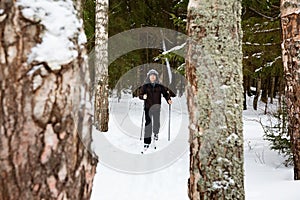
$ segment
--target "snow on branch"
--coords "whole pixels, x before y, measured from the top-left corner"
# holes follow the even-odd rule
[[[177,51],[183,48],[185,48],[183,47],[187,44],[185,43],[182,44],[178,46],[176,46],[168,50],[163,52],[162,54],[165,55],[172,52]]]
[[[256,46],[272,46],[279,45],[279,43],[267,43],[263,44],[255,43],[246,42],[242,44],[245,44],[243,45]]]
[[[279,28],[272,28],[274,29],[260,30],[254,31],[254,33],[267,33],[275,31],[279,31],[281,29]]]
[[[266,67],[271,67],[277,60],[281,58],[281,56],[276,57],[273,61],[269,62],[268,62],[263,66]],[[264,68],[263,67],[259,67],[259,68],[255,70],[255,73],[260,71]]]
[[[34,22],[38,22],[44,26],[44,31],[42,34],[42,42],[33,47],[27,61],[30,63],[34,61],[41,62],[46,62],[52,70],[57,70],[61,69],[61,65],[68,64],[78,56],[77,44],[81,45],[86,42],[86,37],[82,28],[82,20],[79,20],[72,0],[56,1],[58,0],[18,0],[17,5],[21,7],[22,14],[25,18]]]

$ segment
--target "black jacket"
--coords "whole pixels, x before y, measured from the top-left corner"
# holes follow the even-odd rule
[[[167,88],[160,84],[156,83],[154,85],[150,83],[146,83],[140,88],[139,97],[140,99],[144,100],[143,98],[144,94],[147,94],[147,98],[145,101],[145,109],[150,109],[152,105],[159,104],[160,106],[161,102],[161,94],[165,98],[167,102],[172,98],[169,97],[174,96],[174,93],[168,90]]]

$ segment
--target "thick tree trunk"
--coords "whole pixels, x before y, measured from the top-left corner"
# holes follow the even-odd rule
[[[188,34],[191,39],[187,50],[186,67],[186,75],[188,80],[187,95],[188,107],[190,119],[190,164],[189,197],[194,200],[227,199],[244,199],[243,164],[243,146],[242,123],[243,98],[242,77],[242,43],[241,20],[241,1],[231,0],[217,0],[210,1],[190,0],[188,10],[188,19],[187,28]]]
[[[74,43],[74,50],[79,53],[70,61],[56,65],[51,64],[44,60],[37,60],[29,61],[29,55],[34,47],[41,43],[46,28],[40,22],[37,18],[25,18],[15,1],[1,1],[0,8],[4,9],[0,16],[0,122],[0,200],[39,199],[89,199],[91,193],[97,162],[84,146],[80,138],[84,139],[88,146],[91,142],[88,122],[89,116],[81,100],[88,98],[86,91],[87,82],[83,78],[88,77],[84,60],[85,53],[83,48],[78,43],[76,38],[72,38]],[[84,81],[83,85],[78,86],[78,81]],[[70,3],[61,1],[61,5]],[[49,15],[53,14],[49,11]]]
[[[95,78],[96,82],[95,83],[96,88],[95,89],[95,106],[94,119],[94,123],[97,129],[104,132],[108,131],[109,112],[108,108],[109,104],[108,99],[108,43],[107,45],[108,39],[108,10],[109,0],[96,0],[95,29],[95,73],[96,77]]]
[[[282,37],[282,49],[283,61],[285,77],[286,85],[285,92],[289,123],[288,130],[291,137],[292,148],[294,160],[294,179],[299,181],[300,177],[300,115],[299,117],[300,109],[300,72],[299,74],[300,68],[300,36],[299,32],[300,22],[300,17],[299,13],[300,9],[300,5],[298,1],[294,0],[281,0],[281,15]]]

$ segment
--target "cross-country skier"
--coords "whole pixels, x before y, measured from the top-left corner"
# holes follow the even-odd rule
[[[140,90],[139,97],[140,99],[144,100],[144,107],[145,115],[146,123],[145,121],[144,143],[144,152],[148,149],[151,142],[152,130],[154,134],[154,140],[157,141],[158,139],[158,135],[160,127],[160,121],[161,99],[161,94],[165,98],[168,104],[172,104],[172,101],[170,97],[173,96],[169,90],[165,87],[159,83],[159,79],[158,77],[159,73],[156,70],[152,69],[147,73],[147,77],[145,83],[141,88]]]

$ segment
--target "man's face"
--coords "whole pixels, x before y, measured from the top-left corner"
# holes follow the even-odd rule
[[[151,83],[154,83],[156,80],[156,75],[155,74],[151,74],[149,78]]]

